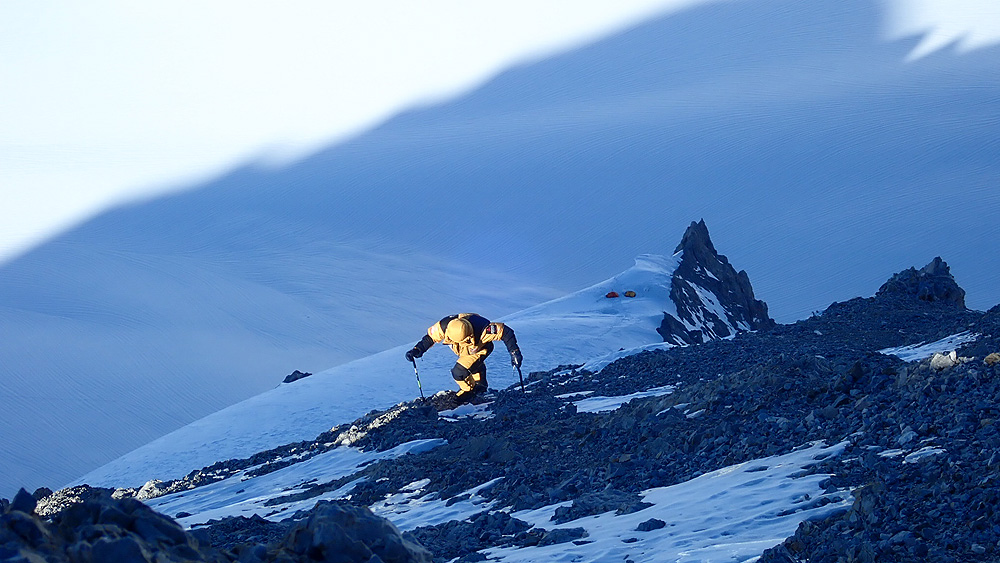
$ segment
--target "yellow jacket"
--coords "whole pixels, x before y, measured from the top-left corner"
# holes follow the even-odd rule
[[[499,340],[506,342],[513,339],[513,331],[501,323],[491,322],[487,319],[475,313],[461,313],[463,314],[447,316],[427,329],[427,334],[431,341],[449,346],[457,356],[486,356],[494,346],[486,344]],[[462,342],[452,342],[446,337],[445,330],[449,322],[455,318],[466,319],[473,327],[473,336]]]

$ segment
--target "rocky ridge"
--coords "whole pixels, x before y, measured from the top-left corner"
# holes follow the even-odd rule
[[[641,490],[683,482],[713,469],[792,450],[811,441],[847,442],[843,455],[816,464],[807,471],[831,475],[820,503],[843,498],[850,506],[821,520],[803,522],[794,536],[763,554],[761,561],[1000,561],[997,485],[1000,474],[1000,364],[992,354],[1000,352],[1000,305],[985,313],[967,310],[954,296],[958,287],[943,262],[924,269],[939,277],[931,284],[896,284],[872,297],[837,303],[808,319],[722,340],[625,357],[595,374],[571,365],[527,376],[529,394],[513,388],[490,396],[492,418],[444,420],[438,413],[456,406],[448,393],[373,413],[310,441],[294,444],[244,460],[222,462],[193,475],[219,475],[224,467],[268,471],[314,453],[346,445],[381,451],[418,438],[444,438],[448,444],[421,454],[372,463],[342,481],[314,484],[295,499],[313,498],[362,477],[350,494],[353,506],[371,506],[422,476],[435,475],[425,489],[442,500],[456,503],[470,488],[504,477],[479,493],[498,506],[521,510],[567,501],[553,516],[554,525],[592,514],[642,512]],[[258,518],[229,518],[179,534],[161,514],[174,543],[136,533],[134,521],[114,530],[102,527],[101,514],[142,510],[132,498],[112,498],[111,492],[84,488],[43,497],[37,506],[56,506],[55,498],[81,499],[41,511],[25,492],[3,508],[0,560],[29,560],[33,554],[59,561],[107,539],[123,540],[135,562],[183,556],[206,561],[305,561],[329,559],[331,532],[316,529],[333,516],[327,502],[274,523]],[[415,529],[393,541],[406,547],[417,541],[433,555],[411,548],[411,560],[483,561],[482,548],[586,541],[584,528],[548,529],[533,527],[499,510],[484,510],[470,519]],[[943,366],[928,358],[908,363],[878,350],[921,342],[932,342],[964,331],[979,336],[956,351],[955,361]],[[565,395],[585,391],[613,397],[671,384],[675,389],[670,395],[636,399],[609,413],[579,412]],[[89,506],[90,520],[65,520],[79,506]],[[362,526],[395,537],[392,529],[361,518]],[[340,561],[369,561],[372,556],[360,549]],[[650,518],[641,527],[653,531],[665,523]],[[137,496],[139,491],[116,491],[116,496]],[[905,271],[892,278],[914,279]],[[196,477],[182,486],[198,486]]]

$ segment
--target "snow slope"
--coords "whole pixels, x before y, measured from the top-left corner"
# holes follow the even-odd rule
[[[872,294],[887,275],[939,255],[945,257],[976,308],[1000,302],[995,218],[1000,212],[1000,147],[1000,49],[942,50],[912,61],[909,57],[921,37],[884,40],[881,2],[874,0],[745,0],[712,3],[657,18],[582,48],[510,69],[471,93],[401,114],[372,130],[287,165],[250,164],[180,193],[115,209],[0,267],[0,390],[7,406],[0,415],[0,491],[64,481],[196,418],[263,391],[294,369],[316,371],[396,345],[431,318],[466,308],[496,317],[577,289],[625,268],[629,257],[671,248],[687,223],[704,217],[717,244],[745,268],[776,321],[792,321],[846,297]]]
[[[402,356],[424,333],[414,331],[411,343],[333,368],[289,384],[284,384],[200,419],[135,450],[74,481],[95,486],[138,486],[150,479],[173,479],[223,459],[246,457],[263,450],[299,440],[309,440],[338,424],[349,422],[374,409],[384,409],[399,402],[412,400],[418,392],[413,370]],[[513,328],[525,357],[522,372],[545,370],[591,358],[599,362],[619,353],[620,348],[632,349],[660,341],[656,330],[662,318],[677,257],[646,255],[637,258],[635,266],[612,278],[572,294],[499,319]],[[456,357],[449,349],[436,345],[418,361],[421,383],[426,396],[441,390],[456,390],[450,371]],[[492,387],[506,387],[518,381],[501,344],[488,360],[488,378]],[[636,291],[637,297],[611,299],[604,297],[610,291]]]
[[[7,270],[0,296],[0,396],[5,397],[0,438],[0,496],[11,496],[19,486],[49,486],[64,482],[187,423],[274,386],[295,369],[317,372],[398,343],[408,327],[415,329],[443,311],[476,307],[506,313],[552,296],[500,271],[489,274],[498,286],[482,287],[474,275],[458,267],[414,254],[388,255],[324,242],[303,241],[294,253],[269,246],[267,237],[225,250],[150,253],[135,249],[103,250],[96,244],[53,244],[21,261],[18,268]],[[522,288],[505,295],[497,288]]]

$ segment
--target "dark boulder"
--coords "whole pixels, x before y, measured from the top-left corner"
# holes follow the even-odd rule
[[[538,545],[543,546],[564,543],[580,539],[588,536],[588,532],[582,527],[574,528],[558,528],[546,532],[539,541]]]
[[[146,563],[152,561],[150,554],[132,537],[124,537],[120,538],[101,538],[92,545],[91,557],[93,561],[104,561],[120,563]]]
[[[37,502],[35,498],[23,488],[21,488],[12,500],[8,509],[10,512],[17,511],[30,514],[34,512]]]
[[[666,523],[662,520],[654,518],[651,518],[637,525],[636,531],[647,532],[652,531],[666,527]]]
[[[404,538],[391,522],[375,515],[367,508],[337,502],[321,501],[314,508],[306,521],[292,528],[277,553],[277,559],[287,558],[294,560],[305,557],[320,561],[331,560],[348,562],[378,560],[388,563],[432,562],[431,554],[421,546]]]
[[[4,531],[3,535],[6,542],[15,541],[27,547],[36,547],[45,542],[50,535],[43,523],[35,516],[19,511],[12,511],[0,517],[0,528]]]
[[[585,493],[574,499],[572,505],[557,508],[550,520],[557,524],[561,524],[587,516],[613,511],[620,515],[636,512],[653,505],[643,502],[639,493],[621,491],[610,487],[601,491]]]
[[[295,370],[284,378],[283,383],[291,383],[298,380],[311,376],[313,374],[306,372],[300,372],[299,370]]]
[[[192,531],[198,538],[201,543],[210,544],[219,549],[238,549],[240,545],[261,545],[277,544],[284,540],[294,523],[290,520],[279,522],[273,522],[255,514],[250,517],[236,516],[227,517],[219,520],[212,520],[202,527],[196,527]]]

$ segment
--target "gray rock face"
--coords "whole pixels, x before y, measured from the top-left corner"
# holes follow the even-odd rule
[[[939,301],[965,307],[965,291],[960,287],[951,273],[948,265],[939,257],[935,257],[932,262],[919,270],[911,267],[894,275],[884,284],[879,289],[875,296],[890,294],[914,296],[921,300],[934,302]]]
[[[665,342],[677,344],[695,344],[728,337],[740,332],[770,328],[776,323],[769,317],[766,303],[756,299],[746,271],[737,272],[724,255],[718,254],[710,238],[706,224],[703,220],[691,223],[674,253],[682,253],[681,261],[672,278],[670,296],[677,314],[666,313],[658,331]]]

